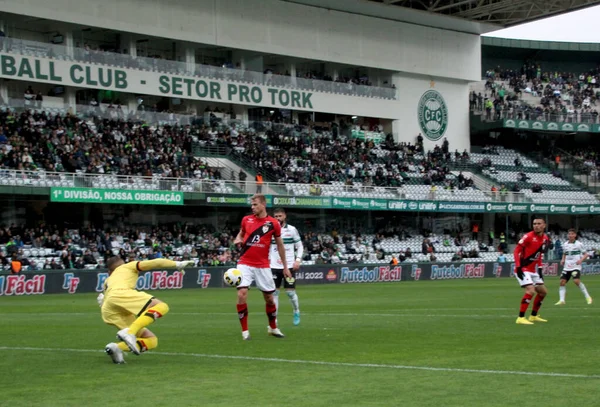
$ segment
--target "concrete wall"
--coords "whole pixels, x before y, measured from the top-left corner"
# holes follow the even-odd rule
[[[470,150],[468,98],[468,86],[464,83],[456,81],[450,81],[438,78],[428,78],[398,74],[393,76],[393,82],[397,88],[402,89],[401,96],[399,100],[399,120],[395,120],[392,124],[392,131],[397,141],[404,141],[414,143],[418,134],[423,134],[425,147],[426,150],[432,149],[437,144],[441,146],[443,138],[447,138],[450,144],[450,151],[458,149],[461,153],[464,149]],[[419,124],[419,103],[423,94],[431,89],[437,91],[444,99],[447,110],[447,127],[442,137],[438,140],[429,139]]]
[[[152,95],[203,101],[298,110],[394,119],[399,117],[398,100],[387,100],[321,92],[299,91],[277,87],[258,86],[252,84],[179,75],[173,75],[156,72],[79,63],[46,58],[26,57],[19,54],[0,53],[0,77],[10,79],[63,85],[70,87],[98,89],[108,89],[131,94]]]
[[[102,0],[0,0],[0,10],[34,17],[173,39],[276,54],[419,74],[473,81],[479,79],[481,54],[480,37],[473,35],[431,28],[274,0]]]

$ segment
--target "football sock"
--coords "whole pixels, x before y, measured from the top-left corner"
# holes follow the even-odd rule
[[[266,313],[269,321],[269,325],[271,329],[276,329],[277,327],[276,317],[277,315],[277,309],[275,305],[273,304],[266,304]]]
[[[144,311],[143,314],[138,317],[129,328],[129,333],[136,335],[141,329],[146,327],[151,324],[157,319],[165,315],[169,310],[169,306],[165,303],[159,303]]]
[[[299,304],[298,297],[295,290],[288,290],[290,291],[286,291],[292,305],[294,313],[295,312],[299,312]]]
[[[278,312],[279,306],[279,295],[280,291],[278,290],[276,290],[273,294],[273,299],[277,310]]]
[[[242,329],[242,331],[247,331],[248,329],[248,311],[247,304],[237,304],[237,310],[240,322]]]
[[[537,316],[537,314],[542,304],[544,297],[540,296],[540,294],[538,294],[535,298],[531,315],[533,316]]]
[[[137,347],[140,352],[144,352],[156,348],[158,344],[158,337],[150,337],[148,338],[137,338]],[[125,342],[120,342],[116,344],[121,350],[126,352],[130,352],[130,348],[128,346]]]
[[[583,282],[580,282],[579,287],[579,288],[584,295],[586,299],[590,297],[590,296]]]
[[[117,347],[118,346],[120,350],[127,352],[131,351],[130,350],[128,346],[125,342],[121,342],[117,343]]]
[[[560,286],[559,289],[559,298],[561,302],[563,302],[565,301],[566,293],[566,286]]]
[[[520,308],[519,317],[524,317],[525,313],[527,310],[531,301],[531,299],[534,297],[530,294],[525,294],[522,299]]]

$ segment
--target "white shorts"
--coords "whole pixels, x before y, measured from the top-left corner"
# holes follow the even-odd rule
[[[537,274],[539,273],[533,273],[525,271],[523,272],[524,276],[523,279],[519,279],[516,273],[514,274],[520,285],[522,287],[529,285],[543,285],[544,283],[543,279]]]
[[[248,288],[255,280],[256,286],[260,291],[268,293],[274,292],[276,289],[272,273],[270,268],[261,268],[240,264],[236,266],[242,272],[242,280],[238,288]]]

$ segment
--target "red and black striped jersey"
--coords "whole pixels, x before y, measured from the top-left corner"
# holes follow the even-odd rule
[[[272,237],[281,237],[281,227],[278,221],[274,218],[270,216],[259,218],[254,215],[249,215],[244,217],[241,223],[241,229],[244,241],[242,244],[241,254],[238,263],[253,267],[266,268],[270,268],[269,257],[269,251]]]

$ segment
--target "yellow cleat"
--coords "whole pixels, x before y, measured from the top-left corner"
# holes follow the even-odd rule
[[[533,322],[531,322],[524,317],[518,317],[516,321],[516,324],[531,325],[533,325]]]
[[[554,305],[565,305],[565,301],[559,301]]]
[[[592,297],[588,297],[587,300],[587,304],[590,305],[593,303]]]
[[[548,321],[538,316],[530,316],[529,319],[529,321],[534,322],[548,322]]]

